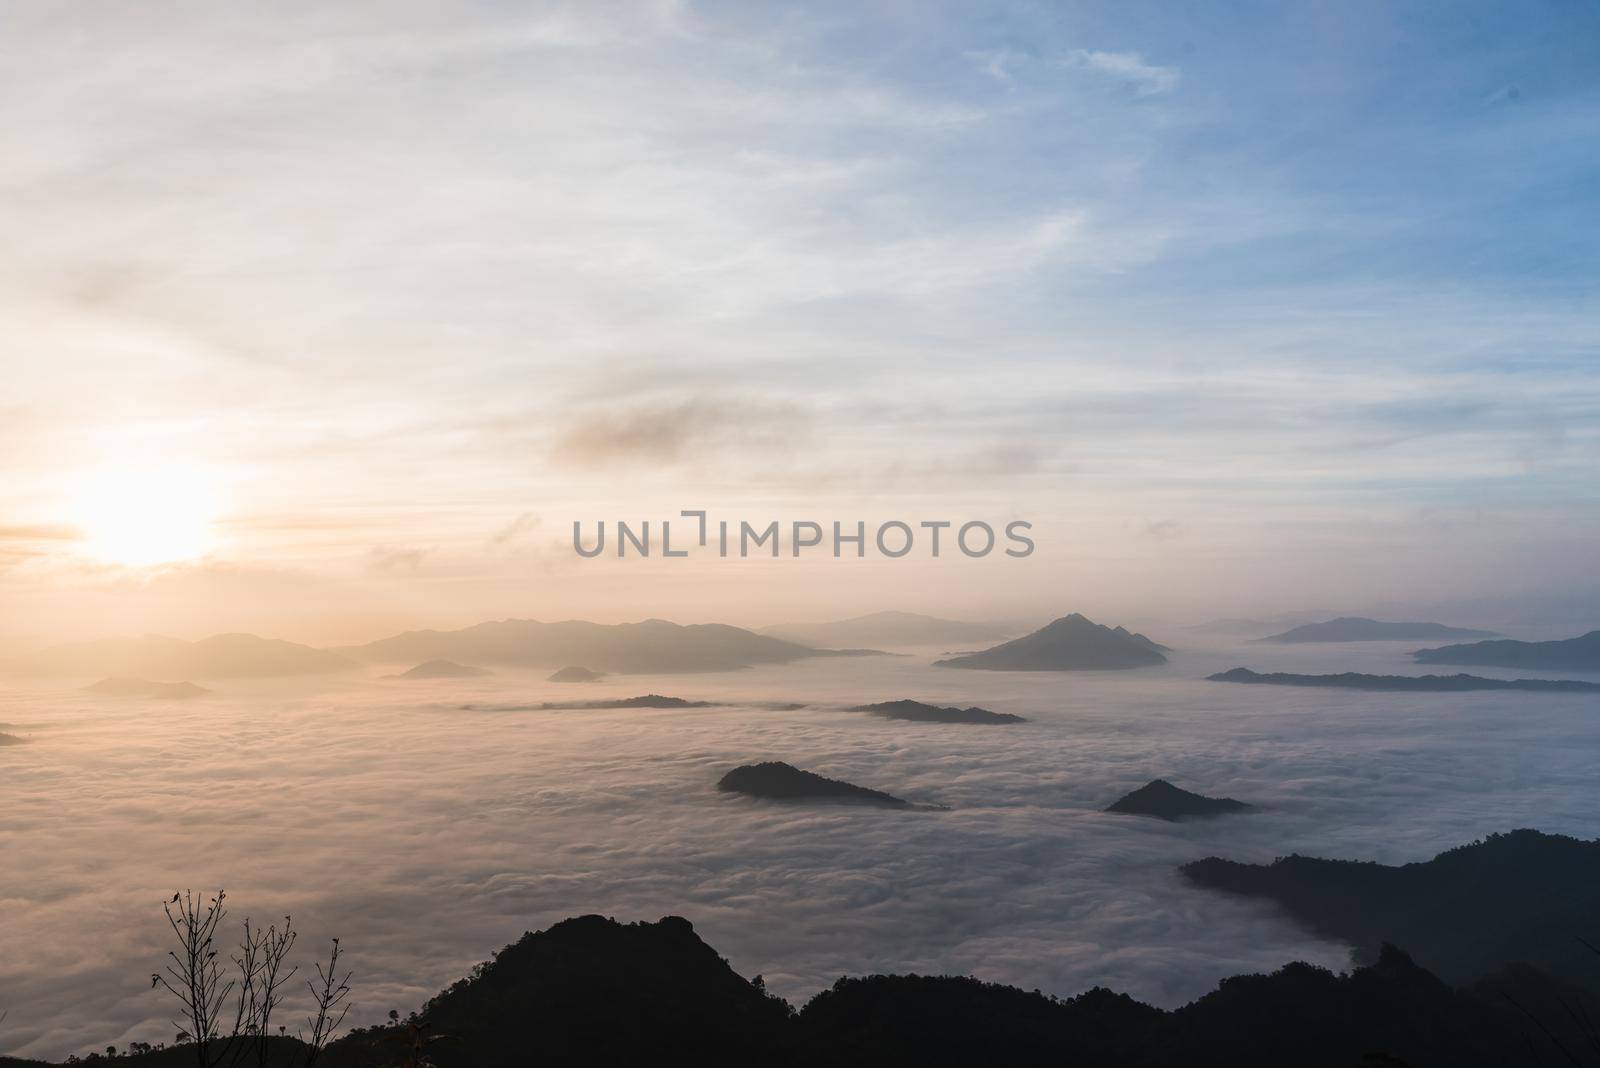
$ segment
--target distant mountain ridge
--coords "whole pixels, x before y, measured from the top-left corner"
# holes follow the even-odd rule
[[[604,673],[643,674],[722,671],[822,656],[865,655],[862,651],[819,650],[723,624],[682,625],[659,619],[611,625],[580,621],[546,623],[534,620],[511,619],[482,623],[452,631],[425,630],[408,632],[362,645],[338,649],[339,654],[370,663],[398,663],[434,659],[543,668],[580,664]]]
[[[1432,622],[1385,622],[1363,617],[1342,617],[1321,622],[1305,624],[1258,640],[1262,642],[1286,644],[1328,642],[1390,641],[1400,640],[1411,641],[1486,638],[1498,637],[1494,632],[1448,626]]]
[[[1600,683],[1572,680],[1515,679],[1492,679],[1467,674],[1410,676],[1376,675],[1350,672],[1318,675],[1283,673],[1260,673],[1241,667],[1207,676],[1208,681],[1398,692],[1457,692],[1505,690],[1535,692],[1600,692]]]
[[[959,646],[1001,639],[1018,631],[991,624],[967,622],[897,611],[884,611],[832,622],[779,624],[761,628],[758,633],[804,645],[831,648],[920,646],[924,645]]]
[[[1141,634],[1130,632],[1120,626],[1112,628],[1097,624],[1077,612],[1061,618],[1026,636],[977,652],[935,661],[935,666],[1005,671],[1121,670],[1165,663],[1168,649]]]
[[[1514,668],[1600,671],[1600,630],[1594,630],[1578,637],[1560,640],[1532,642],[1503,639],[1417,650],[1412,656],[1421,663],[1497,666]]]
[[[163,636],[119,637],[65,644],[6,661],[4,667],[8,672],[25,675],[188,679],[199,678],[277,677],[349,671],[358,667],[353,661],[336,653],[292,642],[231,632],[192,642]]]

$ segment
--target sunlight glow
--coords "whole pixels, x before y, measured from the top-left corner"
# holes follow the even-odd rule
[[[214,525],[219,501],[215,479],[198,468],[183,465],[155,464],[101,469],[88,475],[78,489],[72,507],[72,519],[84,535],[84,551],[98,559],[129,566],[144,566],[196,559],[213,549]]]

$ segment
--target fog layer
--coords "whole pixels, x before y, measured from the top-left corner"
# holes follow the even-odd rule
[[[1065,995],[1101,983],[1167,1007],[1194,997],[1223,976],[1299,958],[1341,966],[1347,949],[1309,937],[1267,907],[1185,886],[1175,866],[1209,854],[1262,862],[1292,851],[1397,862],[1418,859],[1488,832],[1522,826],[1594,836],[1592,755],[1600,738],[1600,699],[1583,694],[1391,694],[1216,685],[1203,676],[1242,663],[1264,670],[1414,672],[1402,646],[1292,649],[1241,646],[1208,652],[1179,649],[1164,666],[1108,674],[960,672],[931,668],[932,656],[803,662],[719,675],[610,678],[581,687],[584,700],[660,693],[724,704],[695,709],[529,710],[578,693],[533,675],[415,683],[344,678],[315,693],[286,684],[230,685],[185,703],[95,697],[70,688],[9,690],[0,699],[0,721],[24,743],[1,748],[0,876],[0,1051],[54,1055],[133,1040],[171,1040],[173,1028],[148,979],[165,950],[159,903],[179,887],[227,888],[236,919],[295,916],[308,962],[320,939],[339,934],[356,974],[354,1024],[409,1010],[517,934],[584,911],[630,919],[682,914],[745,975],[763,974],[774,991],[801,1000],[846,972],[959,972]],[[775,759],[949,811],[770,803],[716,791],[718,777],[737,765]],[[1250,817],[1172,824],[1099,811],[1152,778],[1260,806]],[[847,708],[902,697],[1026,716],[1007,728],[889,721]]]

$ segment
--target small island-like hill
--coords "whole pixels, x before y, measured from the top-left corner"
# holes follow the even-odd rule
[[[1211,798],[1179,788],[1164,779],[1157,779],[1125,795],[1107,807],[1106,812],[1146,816],[1172,821],[1193,817],[1207,817],[1253,810],[1254,806],[1229,798]]]
[[[719,790],[770,800],[834,800],[906,808],[910,803],[887,793],[824,777],[782,762],[771,761],[737,767],[723,776],[717,784]]]
[[[605,673],[592,670],[586,667],[575,665],[567,665],[547,677],[547,681],[559,683],[580,683],[593,682],[603,678]]]
[[[883,718],[928,723],[953,724],[1008,724],[1025,722],[1024,717],[1011,714],[999,713],[975,706],[964,708],[932,705],[910,699],[903,699],[851,707],[850,711],[863,712]]]
[[[403,673],[381,676],[385,679],[416,680],[453,679],[488,676],[493,673],[489,670],[444,659],[434,659],[420,663]]]
[[[85,692],[102,696],[162,699],[186,699],[205,695],[213,692],[188,681],[174,682],[163,682],[131,677],[108,677],[84,688]]]
[[[1001,671],[1123,670],[1166,663],[1167,648],[1140,634],[1098,624],[1074,612],[1020,638],[977,652],[934,661],[934,666]]]

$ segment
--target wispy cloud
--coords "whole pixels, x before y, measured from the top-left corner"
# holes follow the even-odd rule
[[[1112,52],[1078,49],[1069,54],[1064,61],[1067,65],[1092,71],[1112,77],[1131,88],[1136,96],[1152,96],[1170,92],[1176,88],[1180,80],[1179,68],[1148,64],[1137,52]]]

